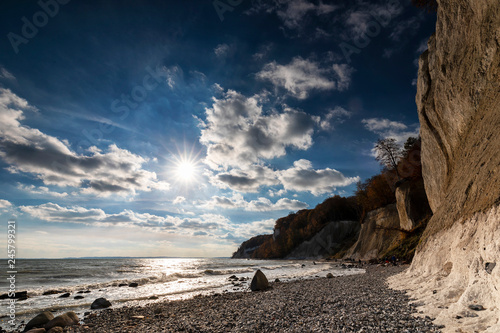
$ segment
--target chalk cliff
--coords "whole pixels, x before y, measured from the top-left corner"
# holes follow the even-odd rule
[[[335,254],[341,250],[347,247],[355,241],[359,235],[360,225],[359,221],[338,221],[328,223],[321,231],[314,235],[314,237],[307,241],[303,242],[288,255],[287,255],[286,259],[302,259],[322,257]]]
[[[344,257],[347,258],[367,260],[379,258],[385,252],[390,248],[399,243],[401,239],[400,222],[396,203],[382,208],[369,212],[363,221],[357,242],[347,251]]]
[[[389,280],[392,286],[403,289],[410,288],[410,294],[426,304],[418,309],[435,318],[437,323],[446,325],[445,332],[455,332],[459,328],[464,332],[484,331],[500,333],[500,138],[498,134],[500,127],[500,0],[438,0],[438,7],[436,31],[428,43],[428,50],[421,55],[419,62],[418,88],[416,99],[421,126],[420,134],[422,139],[422,172],[429,203],[433,213],[411,266],[407,272]],[[470,310],[470,305],[482,305],[486,311]]]

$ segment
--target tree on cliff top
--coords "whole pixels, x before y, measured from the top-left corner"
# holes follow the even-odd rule
[[[402,151],[401,147],[394,138],[387,138],[385,139],[379,139],[376,144],[374,148],[375,154],[376,159],[384,166],[390,169],[395,170],[397,175],[398,179],[401,179],[398,169],[397,165],[399,160],[402,156]]]

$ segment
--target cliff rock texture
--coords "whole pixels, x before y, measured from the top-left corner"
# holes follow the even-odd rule
[[[415,228],[420,221],[427,216],[432,214],[427,198],[424,187],[423,181],[420,177],[419,179],[406,181],[396,188],[395,194],[397,202],[397,208],[399,215],[401,229],[409,231]]]
[[[295,259],[316,258],[334,254],[341,250],[344,245],[350,241],[354,241],[358,236],[360,228],[360,223],[357,221],[337,221],[335,222],[331,222],[327,225],[311,239],[303,242],[287,256],[287,259]]]
[[[377,258],[390,248],[399,242],[401,238],[401,234],[398,230],[400,227],[400,222],[396,204],[392,204],[382,208],[369,212],[363,222],[357,242],[348,250],[345,256],[347,258],[367,260]]]
[[[500,0],[438,0],[438,12],[436,31],[428,43],[428,49],[419,59],[418,89],[416,98],[421,126],[423,178],[430,206],[434,214],[429,223],[411,267],[405,274],[390,279],[391,286],[402,289],[410,288],[409,293],[425,304],[418,309],[435,318],[437,323],[447,325],[443,332],[473,332],[477,331],[500,332],[500,189],[500,68]],[[480,305],[487,309],[483,311],[471,310],[470,305]]]

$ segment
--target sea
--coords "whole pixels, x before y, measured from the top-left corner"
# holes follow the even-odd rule
[[[89,311],[91,303],[98,298],[104,297],[112,303],[113,308],[119,307],[183,299],[201,295],[231,292],[248,292],[251,280],[256,270],[261,269],[270,282],[278,279],[283,282],[301,279],[324,277],[329,273],[338,276],[364,273],[362,269],[337,267],[334,262],[315,262],[307,260],[260,260],[217,258],[112,258],[100,259],[28,259],[16,261],[15,287],[17,291],[27,291],[30,298],[15,302],[15,322],[28,321],[42,311],[51,311],[56,315],[69,311],[75,311],[82,319],[85,312]],[[0,326],[5,329],[13,329],[9,323],[10,317],[9,299],[2,299],[0,303]],[[10,282],[5,278],[0,281],[0,294],[8,293]],[[42,295],[50,289],[72,294],[66,298],[60,298],[61,294]],[[233,274],[242,279],[235,286],[229,279]],[[5,272],[9,271],[6,265],[0,265],[0,269]],[[137,283],[139,287],[128,287],[132,283]],[[83,299],[75,299],[75,296],[83,296]]]

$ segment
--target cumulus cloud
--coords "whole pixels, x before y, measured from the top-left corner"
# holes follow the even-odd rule
[[[206,121],[200,121],[201,133],[200,142],[207,147],[207,156],[205,161],[212,169],[234,167],[246,168],[262,159],[271,159],[277,157],[284,156],[288,147],[304,150],[309,148],[312,144],[312,136],[316,122],[314,118],[304,112],[286,108],[280,113],[275,111],[264,113],[260,96],[246,97],[236,91],[228,90],[221,99],[214,98],[212,107],[206,109]],[[241,182],[243,186],[252,186],[251,182],[235,174],[226,174],[223,178],[235,183]]]
[[[0,156],[9,166],[8,170],[13,173],[23,172],[33,174],[43,181],[45,185],[68,186],[81,188],[82,193],[96,195],[105,196],[113,194],[124,195],[134,194],[138,191],[165,190],[169,188],[169,184],[158,179],[156,173],[145,170],[141,167],[147,160],[126,150],[118,148],[115,144],[111,144],[105,153],[96,147],[92,147],[87,155],[78,154],[71,150],[69,142],[46,134],[37,129],[24,125],[20,122],[25,118],[24,112],[34,110],[27,101],[19,97],[7,89],[0,89]]]
[[[8,208],[12,206],[12,205],[9,201],[2,199],[0,199],[0,209]]]
[[[265,65],[263,69],[256,75],[258,79],[270,81],[276,87],[284,88],[292,96],[299,99],[306,99],[312,91],[319,90],[337,90],[341,91],[347,89],[351,80],[352,68],[346,64],[335,64],[328,68],[323,68],[319,63],[299,57],[295,57],[288,65],[282,65],[278,64],[274,61]]]
[[[26,185],[19,183],[18,182],[17,188],[28,193],[33,194],[45,196],[50,196],[54,197],[63,198],[68,196],[68,193],[64,192],[58,192],[52,191],[47,187],[43,186],[37,187],[34,185]]]
[[[410,137],[419,137],[419,128],[418,124],[413,125],[410,127],[401,122],[393,121],[383,118],[370,118],[368,119],[363,119],[362,122],[368,130],[384,138],[392,138],[396,139],[400,143],[404,143]]]
[[[275,171],[266,166],[258,165],[253,165],[246,168],[246,170],[238,169],[232,169],[226,172],[221,172],[216,174],[212,173],[207,174],[209,177],[211,185],[224,189],[229,188],[233,190],[244,192],[257,192],[261,186],[270,186],[279,184]]]
[[[230,222],[226,217],[215,214],[204,214],[198,217],[187,218],[183,218],[176,216],[160,216],[147,213],[139,213],[129,210],[125,210],[119,213],[113,214],[106,213],[104,210],[96,208],[86,208],[78,206],[63,207],[53,202],[34,206],[20,206],[21,211],[41,220],[57,223],[76,223],[93,225],[98,226],[116,226],[152,228],[169,230],[179,232],[187,231],[192,234],[193,231],[222,229],[227,230],[230,226]]]
[[[208,201],[202,203],[202,206],[208,209],[215,209],[219,208],[228,209],[243,209],[247,211],[265,211],[294,210],[292,211],[308,208],[307,204],[294,199],[294,200],[286,198],[279,199],[277,202],[273,203],[267,198],[261,197],[255,200],[246,201],[241,194],[236,194],[231,197],[214,196]]]
[[[296,191],[307,191],[317,196],[318,195],[332,192],[338,187],[348,186],[359,181],[360,177],[345,177],[341,172],[329,168],[316,170],[312,168],[312,163],[302,158],[301,160],[295,161],[292,168],[284,170],[278,172],[278,177],[285,190]]]

